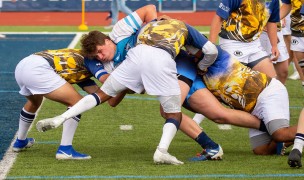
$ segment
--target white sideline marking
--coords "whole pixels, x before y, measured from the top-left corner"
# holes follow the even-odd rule
[[[14,153],[12,148],[15,141],[16,140],[18,131],[17,131],[9,147],[4,155],[3,159],[0,162],[0,180],[5,179],[9,171],[13,165],[15,161],[17,158],[18,153],[15,152]],[[44,100],[44,97],[41,106],[38,108],[35,119],[32,121],[34,122],[36,118],[37,116],[38,118],[38,114],[43,104]],[[32,128],[33,124],[33,122],[30,127],[28,132],[30,132]]]
[[[83,34],[84,33],[78,32],[80,33],[76,33],[76,35],[72,41],[68,46],[68,48],[74,48],[76,46]]]
[[[232,129],[231,125],[227,124],[222,124],[218,125],[218,128],[222,130],[231,130]]]

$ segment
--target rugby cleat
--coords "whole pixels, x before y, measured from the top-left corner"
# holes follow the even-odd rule
[[[219,144],[218,148],[214,149],[202,149],[204,150],[200,153],[196,155],[198,156],[191,158],[190,157],[190,161],[199,161],[216,160],[221,160],[223,155],[224,154],[222,149],[220,145]]]
[[[91,156],[86,154],[82,154],[78,152],[73,149],[72,145],[67,145],[69,146],[59,146],[59,147],[56,153],[56,159],[61,160],[86,160],[91,159]]]
[[[301,156],[302,156],[301,152],[297,149],[293,149],[290,153],[288,157],[288,163],[290,167],[298,167],[298,168],[302,167],[301,160]]]
[[[162,152],[157,148],[154,154],[153,159],[155,164],[169,164],[178,165],[185,164],[181,161],[180,161],[175,157],[169,154],[168,152],[164,153]]]
[[[29,148],[33,146],[35,142],[35,139],[33,138],[27,138],[24,140],[20,140],[17,138],[13,146],[13,151],[15,152],[19,152],[27,148]]]
[[[44,132],[58,127],[66,121],[67,120],[63,117],[61,116],[57,116],[53,118],[50,118],[38,121],[36,125],[37,130],[40,132]]]

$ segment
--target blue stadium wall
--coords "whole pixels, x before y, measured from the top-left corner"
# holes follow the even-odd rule
[[[81,0],[18,0],[14,3],[9,0],[3,0],[3,6],[1,10],[7,12],[12,11],[16,12],[20,11],[24,12],[29,11],[61,11],[81,11]],[[160,9],[163,11],[193,11],[191,10],[200,11],[212,11],[216,9],[221,0],[126,0],[126,4],[133,10],[148,4],[153,4],[157,6],[158,10]],[[110,10],[111,2],[113,0],[85,0],[85,6],[87,12],[97,12],[108,11]]]

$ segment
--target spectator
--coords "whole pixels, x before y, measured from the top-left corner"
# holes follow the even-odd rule
[[[119,11],[121,11],[126,14],[128,15],[132,13],[132,10],[128,7],[126,6],[125,1],[126,0],[112,0],[111,5],[111,11],[109,17],[112,18],[112,21],[110,25],[108,26],[103,27],[106,29],[112,29],[115,24],[117,23],[119,14]],[[108,20],[108,17],[107,18]]]

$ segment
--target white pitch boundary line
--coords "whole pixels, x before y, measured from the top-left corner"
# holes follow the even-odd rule
[[[0,162],[0,180],[4,180],[9,172],[9,171],[13,165],[17,158],[18,153],[15,152],[14,153],[12,148],[15,141],[17,137],[17,133],[18,133],[17,131],[9,147],[4,155],[2,160]],[[72,41],[71,42],[68,46],[68,48],[74,48],[77,44],[83,33],[79,32],[75,32],[77,33],[66,33],[69,34],[76,34]],[[43,104],[45,99],[43,99],[43,101],[41,105],[37,111],[36,116],[37,118],[38,116],[38,114]],[[26,34],[46,34],[44,33],[23,33]],[[33,123],[32,123],[29,129],[29,133],[31,131],[33,124]],[[46,33],[49,34],[61,34],[59,33]],[[13,34],[17,34],[17,33],[11,33]],[[36,120],[32,121],[34,122]],[[6,34],[8,34],[7,32]]]

